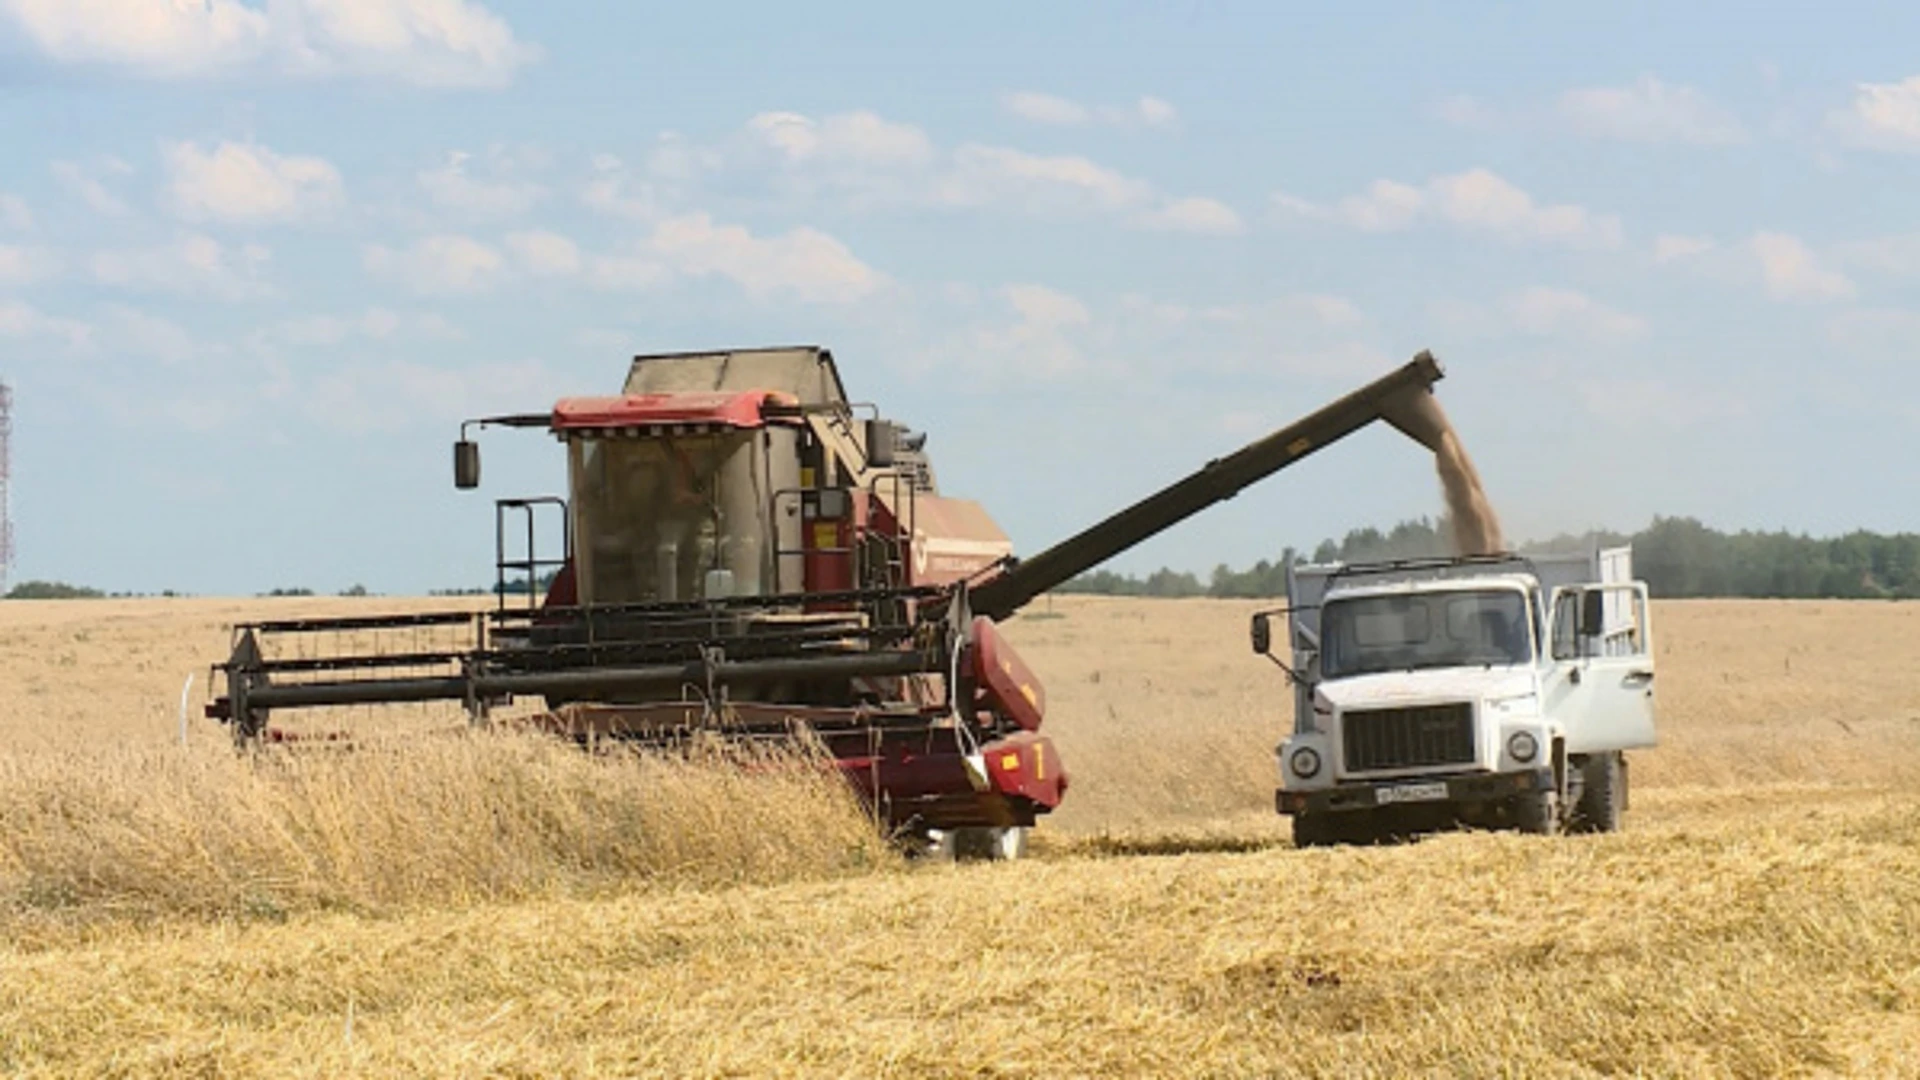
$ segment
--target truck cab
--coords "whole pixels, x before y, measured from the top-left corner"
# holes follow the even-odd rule
[[[1371,841],[1460,825],[1515,828],[1534,833],[1617,830],[1627,803],[1626,751],[1654,745],[1652,621],[1646,586],[1631,579],[1631,549],[1622,548],[1579,556],[1486,556],[1353,565],[1300,566],[1290,569],[1288,607],[1254,614],[1255,651],[1272,656],[1274,617],[1286,615],[1292,663],[1278,661],[1294,686],[1294,729],[1278,748],[1277,810],[1292,817],[1300,845]]]

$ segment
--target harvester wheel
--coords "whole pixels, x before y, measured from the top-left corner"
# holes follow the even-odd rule
[[[1028,828],[1020,826],[1001,827],[971,827],[956,829],[951,832],[952,857],[957,860],[981,860],[998,861],[1024,858],[1027,848]]]
[[[1583,777],[1582,794],[1575,808],[1570,831],[1602,833],[1619,831],[1626,798],[1626,779],[1623,756],[1616,751],[1592,756],[1582,765]]]

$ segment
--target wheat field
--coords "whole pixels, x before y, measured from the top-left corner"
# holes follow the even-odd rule
[[[382,600],[122,601],[0,604],[0,1071],[21,1075],[1613,1076],[1920,1076],[1920,605],[1684,601],[1655,605],[1662,747],[1636,756],[1626,832],[1593,838],[1454,833],[1402,847],[1293,851],[1271,810],[1272,748],[1289,720],[1282,676],[1245,647],[1248,603],[1063,598],[1038,604],[1007,629],[1049,688],[1050,723],[1075,785],[1021,864],[907,865],[874,843],[852,803],[794,769],[744,776],[724,763],[602,760],[523,741],[453,737],[263,768],[237,761],[212,723],[194,718],[180,747],[181,682],[219,656],[235,618],[393,609]]]

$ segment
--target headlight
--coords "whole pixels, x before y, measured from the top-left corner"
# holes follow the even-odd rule
[[[1537,740],[1530,732],[1519,731],[1512,734],[1507,741],[1507,753],[1515,760],[1522,763],[1532,762],[1540,749]]]
[[[1294,751],[1289,760],[1290,769],[1296,775],[1302,778],[1311,778],[1317,775],[1321,768],[1321,758],[1317,751],[1309,747],[1303,747]]]

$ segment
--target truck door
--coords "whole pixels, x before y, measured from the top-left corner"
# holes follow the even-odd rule
[[[1572,755],[1655,746],[1653,698],[1654,662],[1651,613],[1646,584],[1639,582],[1561,588],[1554,591],[1550,640],[1553,669],[1546,686],[1547,713],[1560,721],[1566,733],[1566,749]]]

